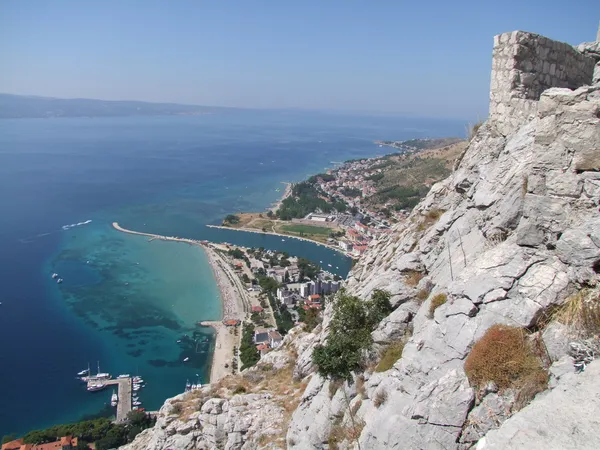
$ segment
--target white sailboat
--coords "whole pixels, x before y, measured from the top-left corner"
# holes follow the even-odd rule
[[[77,373],[77,375],[81,377],[85,376],[90,375],[90,367],[88,362],[88,368],[86,369],[84,369]]]

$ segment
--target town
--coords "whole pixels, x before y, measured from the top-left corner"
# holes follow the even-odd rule
[[[248,248],[235,246],[228,244],[209,244],[227,266],[220,268],[229,273],[233,272],[237,278],[234,283],[242,283],[244,293],[238,292],[248,299],[244,302],[249,305],[244,316],[225,315],[222,322],[234,335],[238,337],[238,328],[242,326],[242,335],[238,345],[234,346],[231,373],[251,366],[267,353],[281,345],[283,338],[292,327],[301,326],[308,330],[313,329],[320,321],[320,311],[331,296],[340,290],[341,284],[341,277],[323,269],[318,265],[305,259],[291,256],[284,252],[279,252],[262,248]]]
[[[412,209],[434,184],[450,172],[452,162],[465,147],[465,141],[453,138],[440,139],[419,139],[378,144],[393,146],[398,152],[380,157],[351,160],[327,171],[310,177],[304,181],[289,185],[282,200],[265,213],[244,213],[230,214],[224,218],[222,226],[233,229],[291,236],[314,241],[338,250],[350,257],[357,259],[365,252],[370,242],[383,234],[389,233],[393,225],[406,220]],[[422,180],[418,183],[410,180]]]

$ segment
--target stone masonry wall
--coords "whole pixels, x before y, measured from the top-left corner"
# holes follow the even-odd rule
[[[509,134],[527,121],[533,118],[537,111],[537,102],[544,90],[554,87],[560,87],[574,89],[592,82],[595,60],[581,53],[568,44],[552,40],[536,34],[520,31],[516,31],[495,36],[494,44],[490,96],[490,119],[496,121],[499,131],[505,135]]]

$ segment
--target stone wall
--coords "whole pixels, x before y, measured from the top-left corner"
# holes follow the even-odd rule
[[[496,121],[499,131],[505,135],[509,134],[519,126],[534,117],[537,111],[537,102],[544,90],[554,87],[560,87],[573,89],[592,83],[595,59],[581,53],[568,44],[552,40],[536,34],[518,31],[499,35],[494,38],[494,45],[490,95],[490,119]]]

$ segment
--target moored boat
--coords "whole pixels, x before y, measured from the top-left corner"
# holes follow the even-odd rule
[[[118,375],[117,378],[118,379],[123,379],[128,378],[131,376],[128,374],[120,374],[122,375]]]
[[[103,383],[90,383],[89,385],[88,383],[87,391],[92,392],[98,391],[103,389],[106,388],[107,385]]]
[[[118,401],[118,397],[113,388],[113,392],[111,398],[111,404],[113,407],[117,405]]]

